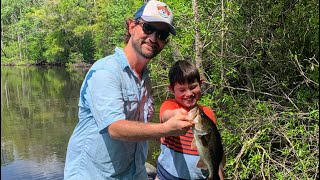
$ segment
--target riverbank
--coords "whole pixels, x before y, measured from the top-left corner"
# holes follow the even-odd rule
[[[21,62],[15,62],[11,61],[13,62],[1,62],[1,66],[55,66],[72,67],[84,67],[89,68],[93,65],[90,63],[83,62],[73,63],[69,63],[65,64],[61,63],[40,63],[42,62],[38,63]]]

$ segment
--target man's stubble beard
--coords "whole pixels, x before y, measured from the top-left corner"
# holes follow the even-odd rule
[[[153,51],[149,53],[143,51],[142,47],[143,43],[146,43],[141,41],[143,40],[140,41],[142,42],[140,42],[136,40],[132,39],[132,46],[136,51],[138,54],[147,59],[151,59],[153,58],[160,53],[161,50],[160,49],[155,47],[154,49],[153,47]]]

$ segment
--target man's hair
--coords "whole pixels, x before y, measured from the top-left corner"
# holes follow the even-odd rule
[[[126,29],[124,36],[124,41],[126,45],[131,37],[131,35],[129,31],[129,22],[131,21],[135,21],[136,23],[136,20],[134,19],[128,19],[128,21],[127,19],[125,23]]]
[[[177,83],[181,84],[188,83],[192,83],[196,82],[196,81],[200,83],[200,75],[198,69],[189,62],[185,60],[178,60],[180,61],[176,61],[169,71],[169,78],[170,86],[173,88],[176,82]]]

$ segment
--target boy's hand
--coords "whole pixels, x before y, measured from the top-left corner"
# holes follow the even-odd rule
[[[161,123],[162,121],[162,123],[167,121],[171,118],[177,115],[187,115],[188,113],[185,109],[181,108],[178,109],[170,110],[168,110],[164,111],[162,116],[160,120]]]
[[[176,109],[174,115],[188,115],[187,121],[188,121],[193,124],[194,124],[193,119],[190,119],[189,112],[187,111],[183,108],[178,108],[180,109]]]
[[[174,115],[187,115],[188,113],[185,109],[181,108],[177,109],[174,110]]]

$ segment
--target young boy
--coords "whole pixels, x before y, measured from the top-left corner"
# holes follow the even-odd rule
[[[157,178],[160,180],[205,179],[208,177],[208,171],[198,168],[197,164],[200,158],[197,149],[191,146],[193,135],[192,128],[190,128],[185,135],[179,136],[170,136],[161,138],[161,152],[158,158],[157,165]],[[191,64],[187,61],[181,60],[175,63],[171,68],[169,72],[169,83],[170,81],[169,90],[174,94],[174,99],[168,99],[163,102],[160,108],[160,122],[163,123],[175,115],[180,114],[187,114],[189,110],[198,105],[209,118],[216,123],[213,111],[208,107],[199,105],[197,103],[201,96],[201,82],[198,70]],[[219,173],[220,179],[223,179],[222,167],[220,165]]]

